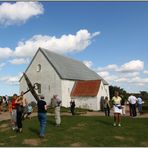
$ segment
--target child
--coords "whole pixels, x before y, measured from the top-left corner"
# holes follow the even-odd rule
[[[31,105],[32,104],[28,104],[27,109],[27,113],[26,118],[32,119],[31,118],[30,116],[33,110],[33,109]]]

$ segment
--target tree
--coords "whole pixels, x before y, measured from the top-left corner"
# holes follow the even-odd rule
[[[127,100],[127,99],[129,95],[124,89],[116,86],[109,86],[110,97],[111,99],[114,95],[115,91],[118,91],[121,97]]]

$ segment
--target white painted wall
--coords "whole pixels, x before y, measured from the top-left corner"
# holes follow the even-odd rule
[[[62,91],[62,106],[67,107],[71,106],[70,105],[71,98],[70,95],[73,87],[75,83],[75,81],[63,80],[62,81],[62,89],[61,87]]]
[[[97,97],[74,97],[76,106],[77,107],[88,109],[93,110],[97,110],[97,102],[96,104],[97,100]]]
[[[62,96],[61,89],[61,80],[58,75],[50,64],[40,51],[39,51],[26,73],[30,80],[31,80],[32,84],[36,83],[40,83],[41,85],[41,94],[45,96],[45,101],[46,99],[47,103],[51,101],[50,100],[53,95],[54,94],[58,94],[60,98]],[[20,93],[22,90],[24,91],[28,90],[27,89],[26,81],[25,81],[23,77],[20,82]],[[30,101],[35,100],[31,93],[28,93],[24,96]],[[37,65],[40,64],[41,66],[41,71],[39,72],[37,72]]]

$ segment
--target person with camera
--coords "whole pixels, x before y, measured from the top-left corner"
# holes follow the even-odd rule
[[[59,99],[58,95],[53,95],[53,98],[51,100],[51,105],[54,109],[55,113],[55,117],[56,125],[58,128],[61,124],[60,110],[60,107],[62,102],[60,98]]]

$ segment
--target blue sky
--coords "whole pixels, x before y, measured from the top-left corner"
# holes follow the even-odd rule
[[[83,62],[90,68],[95,71],[112,85],[115,85],[125,89],[128,92],[138,92],[143,90],[148,91],[148,62],[147,58],[148,52],[148,26],[148,2],[28,2],[0,2],[0,95],[12,95],[19,92],[19,87],[18,80],[27,67],[32,57],[40,46]]]

